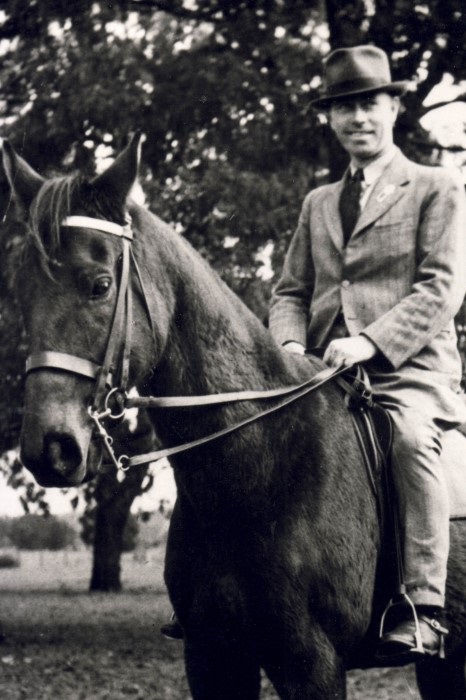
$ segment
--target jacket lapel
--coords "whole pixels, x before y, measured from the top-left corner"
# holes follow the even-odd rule
[[[375,184],[373,189],[352,234],[351,240],[379,218],[404,195],[404,185],[410,180],[409,169],[409,162],[399,150],[379,179]],[[346,175],[347,170],[341,180],[331,185],[323,202],[322,211],[324,223],[337,250],[343,250],[343,234],[339,210],[339,199]]]
[[[392,207],[404,194],[405,190],[404,185],[410,180],[408,169],[409,162],[399,151],[390,163],[386,168],[377,182],[376,182],[367,202],[357,222],[351,238],[352,240],[365,229],[372,224]]]
[[[343,234],[341,220],[339,212],[339,199],[343,185],[344,177],[342,180],[331,185],[327,195],[323,201],[322,211],[324,223],[335,246],[339,250],[341,250],[343,246]]]

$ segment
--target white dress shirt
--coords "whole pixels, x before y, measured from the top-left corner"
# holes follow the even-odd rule
[[[360,200],[360,205],[361,211],[364,208],[377,181],[381,176],[386,167],[387,167],[394,157],[397,151],[396,147],[393,145],[386,153],[362,169],[364,175],[364,179],[361,184],[362,188]],[[350,167],[351,172],[353,175],[358,168],[355,164],[351,163]]]

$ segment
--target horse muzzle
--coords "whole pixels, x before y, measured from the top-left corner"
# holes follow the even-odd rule
[[[56,431],[44,432],[41,440],[31,440],[23,434],[21,438],[20,458],[25,467],[31,472],[38,484],[44,487],[60,487],[64,488],[81,484],[93,478],[100,464],[102,452],[100,443],[90,442],[87,450],[87,454],[83,454],[83,450],[76,438],[71,433]]]
[[[47,372],[29,375],[26,382],[25,409],[20,440],[20,460],[42,487],[65,487],[78,485],[94,477],[99,467],[102,456],[102,447],[100,441],[93,440],[93,427],[86,410],[85,386],[81,386],[77,380]]]

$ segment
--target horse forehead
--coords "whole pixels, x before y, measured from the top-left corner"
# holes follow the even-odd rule
[[[117,252],[117,247],[110,234],[83,228],[73,228],[71,229],[66,229],[62,237],[63,253],[65,256],[70,255],[77,260],[84,262],[99,262],[104,263],[112,260]]]

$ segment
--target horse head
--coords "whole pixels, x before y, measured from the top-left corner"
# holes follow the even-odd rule
[[[59,487],[78,484],[95,476],[102,461],[102,435],[111,442],[103,425],[108,404],[108,389],[114,387],[117,400],[119,382],[135,384],[139,368],[136,348],[147,345],[147,338],[141,338],[141,328],[148,325],[141,293],[136,303],[130,297],[134,281],[128,270],[132,257],[127,199],[137,176],[141,138],[136,136],[110,167],[102,174],[90,180],[77,176],[44,179],[19,156],[7,141],[3,146],[4,166],[16,201],[26,220],[23,263],[17,273],[18,291],[29,343],[28,373],[26,378],[23,422],[21,434],[21,460],[41,485]],[[114,416],[119,409],[114,406],[110,410]]]

